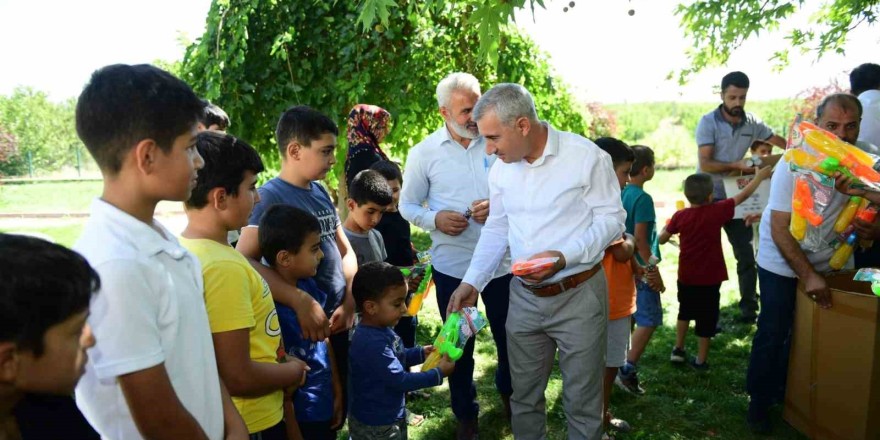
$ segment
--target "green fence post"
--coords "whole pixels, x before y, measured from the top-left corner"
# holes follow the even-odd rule
[[[35,177],[34,176],[34,171],[32,153],[31,151],[27,151],[27,159],[29,176],[31,178]]]

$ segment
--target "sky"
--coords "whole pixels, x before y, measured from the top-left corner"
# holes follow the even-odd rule
[[[678,0],[576,0],[575,7],[563,13],[565,1],[549,0],[547,10],[538,9],[533,17],[530,11],[519,11],[516,21],[549,56],[552,66],[580,100],[610,103],[674,100],[689,101],[712,101],[717,99],[714,89],[724,74],[732,70],[742,70],[751,77],[750,100],[792,97],[810,86],[823,86],[836,78],[848,87],[847,72],[863,62],[880,62],[876,49],[880,40],[880,28],[863,26],[850,33],[846,56],[828,55],[816,63],[812,54],[802,55],[792,53],[790,67],[779,73],[773,71],[769,58],[773,51],[785,45],[782,31],[748,42],[736,52],[726,66],[705,70],[684,87],[665,79],[669,72],[688,65],[684,52],[691,43],[684,38],[672,11]],[[210,0],[152,0],[148,2],[128,0],[0,0],[0,94],[7,94],[20,84],[48,92],[56,100],[77,96],[92,71],[101,66],[114,63],[135,63],[181,59],[184,49],[179,40],[193,41],[202,34]],[[795,23],[805,21],[810,14],[804,13],[794,19]],[[629,9],[636,11],[632,17],[626,13]]]

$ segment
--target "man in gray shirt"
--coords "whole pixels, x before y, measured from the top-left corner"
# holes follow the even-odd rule
[[[698,147],[698,171],[712,175],[714,186],[714,200],[721,200],[727,198],[723,185],[722,178],[732,172],[754,173],[755,168],[744,160],[745,154],[754,142],[766,142],[784,149],[786,140],[774,134],[767,125],[750,113],[743,111],[749,86],[749,78],[743,72],[731,72],[723,77],[721,84],[721,95],[722,103],[714,110],[701,118],[696,131],[696,140]],[[746,226],[743,219],[734,219],[723,225],[737,262],[737,271],[741,297],[739,305],[742,321],[754,323],[757,317],[758,304],[756,292],[757,272],[754,249],[752,244],[753,232],[750,226]]]

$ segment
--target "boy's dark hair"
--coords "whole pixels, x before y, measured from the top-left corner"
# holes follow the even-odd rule
[[[852,94],[857,96],[868,90],[876,89],[880,89],[880,65],[872,63],[866,63],[854,68],[849,77]]]
[[[44,349],[44,334],[52,327],[87,309],[92,296],[100,287],[99,276],[83,257],[74,251],[38,238],[20,235],[0,234],[0,277],[3,281],[0,285],[0,341],[13,342],[21,349],[30,351],[36,356],[42,356]]]
[[[276,141],[283,159],[286,155],[287,147],[291,141],[296,140],[303,146],[308,147],[312,141],[319,139],[323,134],[330,133],[338,137],[338,127],[329,117],[316,110],[304,105],[290,107],[284,111],[280,117],[276,129]]]
[[[401,270],[397,267],[385,262],[369,262],[360,266],[354,277],[352,284],[352,291],[358,311],[363,312],[363,303],[369,300],[378,301],[384,296],[388,288],[396,286],[402,286],[406,284]]]
[[[644,168],[655,165],[655,159],[653,150],[650,147],[642,145],[636,145],[631,147],[634,159],[630,172],[630,176],[637,176]]]
[[[620,165],[627,162],[634,163],[634,154],[631,148],[624,142],[618,139],[611,137],[602,137],[595,140],[596,145],[611,156],[613,166],[616,168]]]
[[[188,132],[196,123],[203,110],[202,102],[187,84],[169,73],[150,65],[129,65],[117,64],[104,67],[94,72],[79,97],[76,107],[76,131],[101,169],[113,175],[117,174],[121,169],[124,156],[139,142],[145,139],[153,139],[164,153],[170,152],[175,138]]]
[[[695,205],[704,204],[713,192],[713,183],[710,175],[702,173],[697,173],[687,177],[684,182],[684,192],[686,197],[690,203]]]
[[[226,131],[230,125],[230,121],[228,115],[223,109],[207,100],[203,100],[204,108],[200,116],[200,121],[206,128],[212,125],[217,125],[219,130]]]
[[[393,203],[392,191],[385,177],[377,171],[370,169],[359,172],[353,179],[349,188],[349,198],[353,199],[359,207],[367,203],[372,202],[380,206],[387,206]]]
[[[750,85],[750,81],[747,75],[740,71],[736,71],[726,74],[722,79],[721,84],[721,88],[722,94],[730,85],[740,88],[748,89]]]
[[[369,169],[376,171],[382,175],[387,181],[397,180],[398,182],[402,184],[402,174],[399,166],[395,163],[389,160],[380,160],[382,161],[375,162]]]
[[[250,171],[256,174],[264,170],[264,166],[258,153],[251,145],[231,135],[225,133],[212,131],[205,131],[198,134],[196,143],[198,151],[204,161],[204,166],[198,173],[197,183],[191,194],[190,198],[185,205],[190,208],[200,209],[208,205],[208,194],[215,188],[223,188],[227,194],[234,197],[238,195],[238,187],[243,182],[245,171]]]
[[[283,250],[293,253],[298,253],[303,245],[306,237],[310,233],[321,233],[321,228],[318,219],[310,213],[301,209],[289,205],[277,204],[268,208],[260,219],[258,233],[258,238],[261,254],[268,264],[274,267],[278,252]]]

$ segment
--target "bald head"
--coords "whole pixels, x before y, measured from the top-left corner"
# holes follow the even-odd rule
[[[853,95],[842,93],[837,93],[826,96],[819,104],[816,111],[816,121],[818,126],[834,134],[843,140],[854,145],[859,135],[860,121],[862,113],[862,107],[860,101]]]

